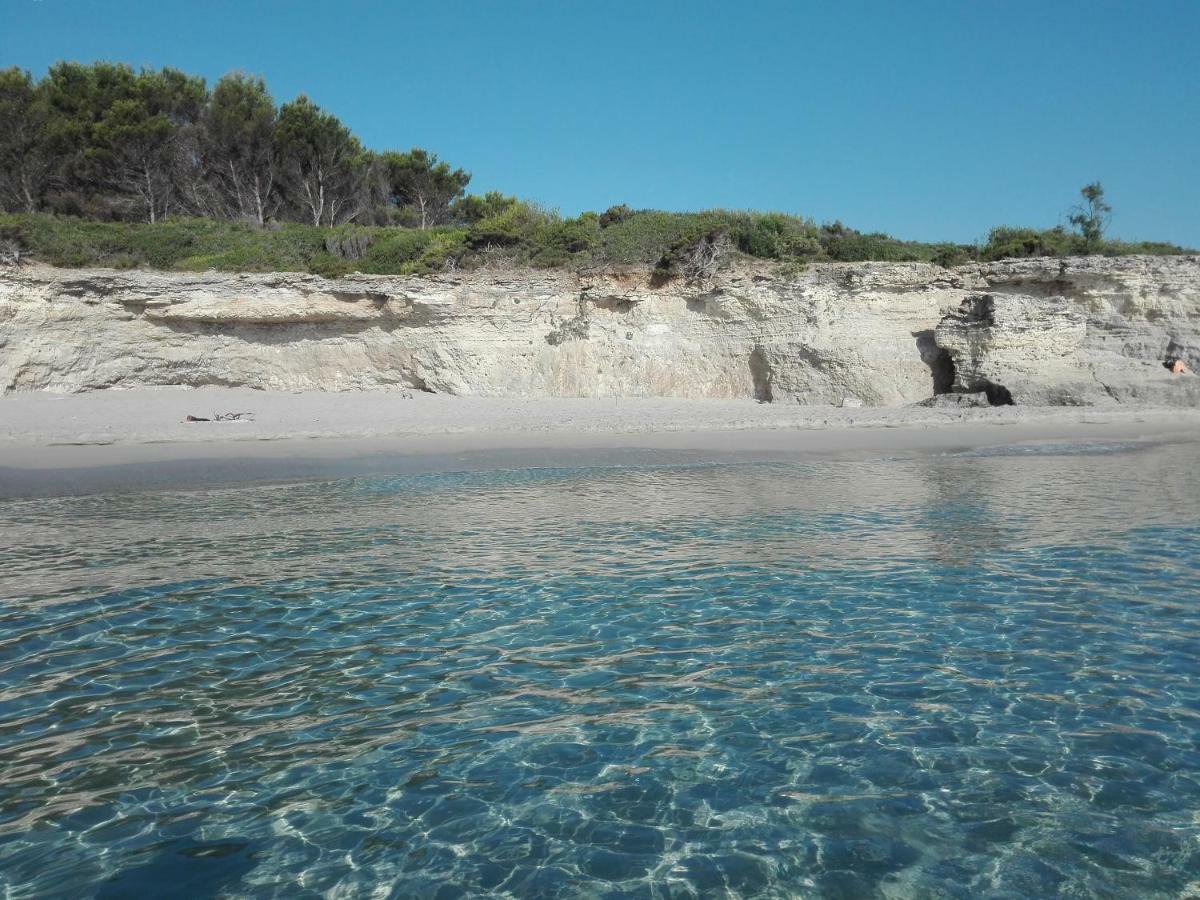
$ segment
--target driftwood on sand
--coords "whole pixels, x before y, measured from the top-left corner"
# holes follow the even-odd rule
[[[186,422],[234,421],[254,421],[256,415],[251,412],[228,412],[224,413],[214,413],[211,418],[200,417],[188,414],[185,419]]]

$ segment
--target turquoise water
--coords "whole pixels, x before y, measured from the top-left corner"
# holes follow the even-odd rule
[[[1200,447],[1096,444],[812,462],[477,472],[179,492],[132,493],[0,502],[0,891],[4,897],[750,897],[1177,897],[1200,889]]]

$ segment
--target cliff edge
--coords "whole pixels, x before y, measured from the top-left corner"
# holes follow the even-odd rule
[[[905,405],[947,393],[986,395],[994,403],[1085,405],[1132,401],[1156,405],[1200,405],[1200,308],[1200,256],[1012,260],[947,269],[918,263],[821,264],[787,279],[765,267],[742,266],[702,283],[655,283],[648,272],[577,274],[531,270],[417,277],[353,276],[332,280],[301,274],[241,274],[59,269],[37,266],[0,269],[0,391],[72,391],[153,386],[239,386],[276,390],[418,390],[476,396],[750,398],[815,404]],[[1178,359],[1190,372],[1175,375],[1167,367]]]

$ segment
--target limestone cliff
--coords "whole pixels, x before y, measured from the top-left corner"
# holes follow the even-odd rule
[[[0,390],[80,391],[158,385],[235,385],[277,390],[417,389],[460,394],[503,396],[616,396],[743,397],[829,405],[855,399],[872,406],[913,403],[941,391],[1004,387],[1018,403],[1088,403],[1140,399],[1188,405],[1200,402],[1195,376],[1171,375],[1162,364],[1169,357],[1200,365],[1200,257],[1130,257],[1119,259],[1026,260],[946,269],[926,264],[827,264],[784,280],[764,266],[738,268],[703,284],[654,284],[647,273],[482,272],[428,277],[353,276],[333,281],[312,276],[54,269],[38,266],[0,270]]]

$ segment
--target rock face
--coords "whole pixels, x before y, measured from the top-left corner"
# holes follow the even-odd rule
[[[534,271],[417,277],[355,276],[334,280],[295,274],[252,275],[61,270],[38,266],[0,270],[0,390],[84,391],[109,387],[229,385],[279,390],[413,389],[490,396],[740,397],[819,404],[902,405],[948,391],[987,392],[995,403],[1006,389],[1016,403],[1077,403],[1135,400],[1182,404],[1200,403],[1195,375],[1173,375],[1162,365],[1168,357],[1200,367],[1200,257],[1030,260],[945,269],[927,264],[832,264],[815,266],[794,279],[778,279],[767,266],[743,266],[700,285],[676,281],[655,287],[647,272],[592,275]]]
[[[1084,313],[1062,297],[1037,298],[1024,295],[978,294],[965,298],[957,310],[943,318],[935,330],[936,345],[948,351],[954,364],[954,390],[965,394],[983,391],[992,404],[1014,403],[1018,397],[1023,403],[1051,404],[1069,402],[1087,390],[1090,371],[1080,354],[1088,329]]]
[[[949,353],[954,365],[954,391],[986,391],[991,401],[1036,405],[1088,405],[1116,401],[1134,401],[1157,405],[1200,405],[1200,380],[1170,372],[1169,364],[1178,359],[1192,367],[1200,352],[1200,266],[1196,258],[1139,257],[1115,260],[1096,259],[1064,261],[1057,279],[1045,280],[1038,264],[1022,261],[1005,265],[1005,279],[989,279],[989,292],[969,294],[935,329],[934,342]]]

